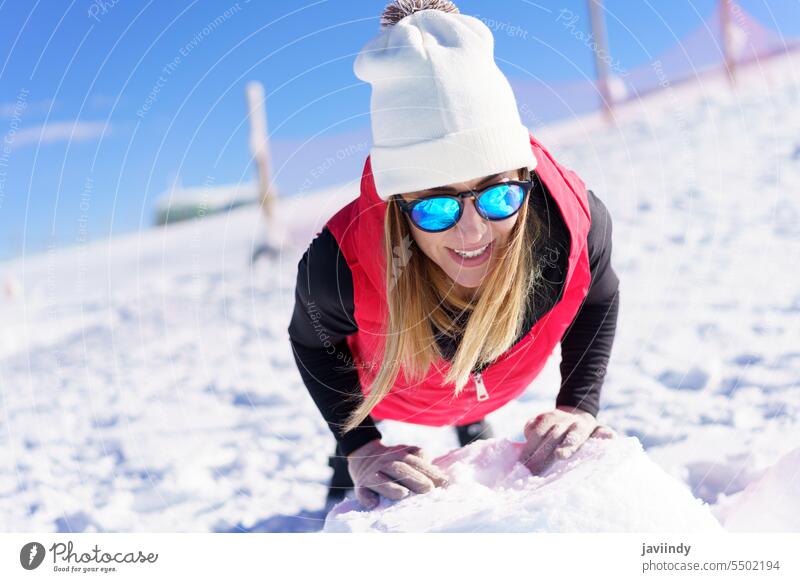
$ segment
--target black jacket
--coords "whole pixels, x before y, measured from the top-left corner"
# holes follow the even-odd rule
[[[345,337],[357,331],[354,315],[353,286],[351,272],[331,232],[325,227],[311,243],[298,264],[295,307],[288,330],[295,360],[305,385],[345,455],[381,434],[369,416],[355,429],[342,436],[341,429],[357,403],[347,403],[343,395],[360,394],[359,378]],[[575,406],[596,415],[599,409],[599,397],[615,334],[618,311],[619,280],[611,265],[612,237],[612,222],[606,207],[592,191],[587,191],[592,221],[588,236],[588,250],[592,281],[588,294],[574,320],[561,339],[562,360],[560,366],[562,381],[555,405]],[[544,229],[533,250],[544,259],[543,281],[529,299],[525,324],[517,342],[557,303],[563,292],[571,240],[559,209],[544,185],[538,180],[527,201],[541,219]],[[459,341],[437,334],[436,339],[446,358],[452,358]]]

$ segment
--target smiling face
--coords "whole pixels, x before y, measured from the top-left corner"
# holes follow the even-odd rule
[[[457,224],[448,230],[437,233],[426,232],[416,227],[406,214],[407,220],[415,242],[426,256],[435,262],[454,282],[455,292],[465,299],[472,297],[478,289],[497,258],[500,249],[504,247],[520,213],[517,213],[505,220],[491,221],[482,218],[475,207],[474,198],[465,199],[463,214]],[[520,179],[517,169],[493,175],[402,195],[402,198],[409,202],[417,198],[438,193],[453,193],[481,189],[493,184]]]

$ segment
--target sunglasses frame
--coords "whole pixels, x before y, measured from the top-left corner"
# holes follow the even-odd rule
[[[396,200],[401,210],[408,215],[410,220],[415,227],[425,232],[436,233],[444,232],[456,226],[463,216],[465,199],[474,197],[476,210],[483,219],[491,221],[501,221],[512,217],[519,212],[536,183],[535,173],[531,172],[531,180],[514,180],[492,183],[478,190],[469,190],[452,194],[444,193],[436,193],[417,198],[409,202],[398,195]],[[420,202],[436,198],[448,198],[455,199],[459,206],[459,212],[452,225],[440,230],[431,230],[424,228],[417,224],[412,215],[413,209]],[[519,208],[509,215],[501,218],[492,218],[485,215],[481,210],[477,200],[487,191],[502,185],[518,185],[523,187],[523,198]]]

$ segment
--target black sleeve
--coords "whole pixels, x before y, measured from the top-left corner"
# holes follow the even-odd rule
[[[326,226],[312,242],[298,264],[294,311],[288,330],[296,364],[309,393],[339,444],[342,452],[346,455],[381,435],[370,415],[360,425],[345,435],[340,432],[348,417],[363,399],[358,375],[346,337],[358,331],[354,318],[353,288],[352,275],[333,235]]]
[[[562,382],[556,404],[577,407],[596,416],[599,410],[600,394],[615,335],[619,304],[619,280],[611,264],[612,238],[612,221],[607,209],[602,202],[592,191],[588,191],[589,204],[592,222],[588,236],[588,247],[591,275],[591,281],[588,293],[577,315],[561,340],[562,361],[560,367]]]

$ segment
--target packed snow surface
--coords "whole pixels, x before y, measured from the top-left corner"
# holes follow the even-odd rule
[[[327,532],[400,532],[419,531],[444,532],[722,532],[722,528],[706,504],[694,497],[686,486],[667,474],[647,457],[637,439],[627,437],[608,440],[591,439],[571,458],[554,462],[541,476],[534,476],[518,459],[523,443],[501,439],[479,441],[435,459],[434,463],[445,470],[451,478],[451,484],[424,494],[414,494],[395,502],[382,498],[378,508],[367,511],[354,499],[343,500],[328,515],[323,530]]]
[[[780,459],[776,464],[765,471],[764,475],[749,484],[744,490],[721,502],[717,513],[729,531],[800,532],[800,447]]]

